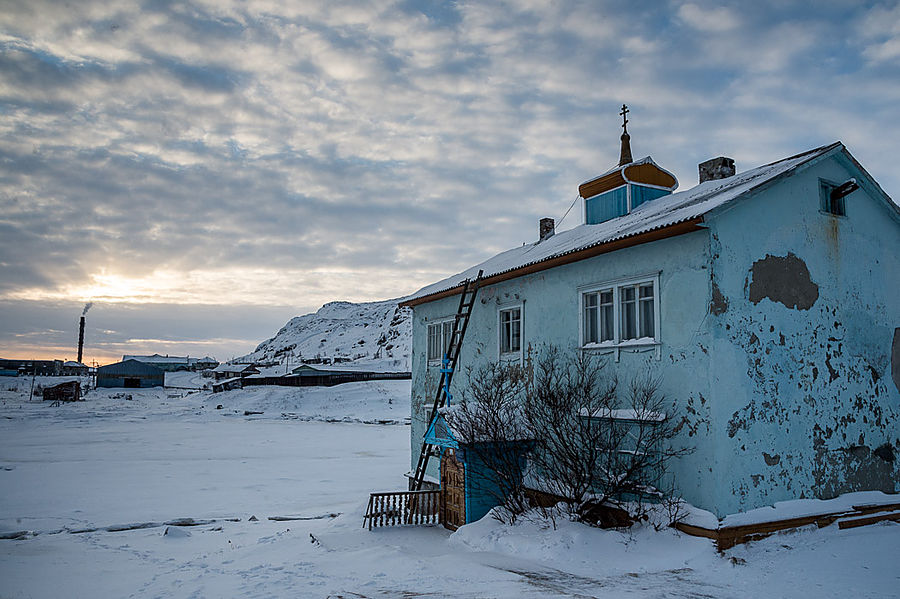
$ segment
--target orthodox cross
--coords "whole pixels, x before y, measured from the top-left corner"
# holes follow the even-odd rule
[[[627,133],[627,123],[629,122],[626,115],[630,112],[625,104],[623,103],[622,109],[620,113],[619,113],[623,118],[623,125],[624,133]]]

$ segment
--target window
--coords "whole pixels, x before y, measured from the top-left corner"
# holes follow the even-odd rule
[[[601,346],[617,347],[623,344],[655,344],[659,342],[659,329],[658,274],[644,278],[627,280],[590,287],[582,290],[581,298],[582,308],[582,347]]]
[[[633,209],[646,202],[668,195],[672,193],[669,189],[633,184],[635,185],[631,185],[631,207]]]
[[[607,289],[596,292],[584,294],[584,343],[599,343],[614,340],[613,330],[614,322],[613,289]]]
[[[522,324],[522,311],[521,307],[516,307],[500,310],[499,314],[500,328],[500,335],[499,346],[501,356],[513,354],[519,354],[521,350]]]
[[[627,214],[635,208],[646,202],[671,194],[670,189],[653,186],[632,184],[630,183],[585,199],[585,210],[586,224],[598,224]]]
[[[588,199],[585,201],[586,217],[586,224],[598,224],[624,215],[628,213],[628,193],[626,184]]]
[[[427,333],[428,337],[427,352],[427,360],[430,362],[440,362],[448,350],[453,330],[454,320],[446,320],[448,321],[439,322],[428,325]]]
[[[836,216],[846,216],[845,201],[845,197],[840,197],[832,199],[832,193],[835,189],[838,186],[825,180],[819,179],[819,185],[821,208],[822,211]]]

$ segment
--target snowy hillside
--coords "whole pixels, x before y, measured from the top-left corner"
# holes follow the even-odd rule
[[[399,308],[396,299],[369,303],[331,302],[321,307],[317,312],[293,318],[273,337],[261,343],[255,351],[237,360],[239,362],[260,362],[264,361],[298,363],[303,359],[339,357],[365,363],[378,361],[403,370],[409,370],[411,343],[411,309]]]

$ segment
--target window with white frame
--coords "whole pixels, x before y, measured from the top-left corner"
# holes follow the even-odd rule
[[[429,324],[427,330],[428,341],[427,346],[427,360],[430,362],[440,362],[448,350],[453,330],[454,320],[446,320],[446,321]]]
[[[614,346],[644,342],[651,343],[659,343],[659,321],[658,274],[647,277],[617,281],[598,285],[583,289],[581,294],[582,314],[582,346]]]
[[[522,310],[521,306],[512,307],[499,310],[499,350],[501,356],[517,356],[521,353],[522,331]]]

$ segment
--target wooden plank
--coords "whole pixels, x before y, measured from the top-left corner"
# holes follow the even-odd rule
[[[860,514],[866,514],[880,512],[900,510],[900,503],[892,503],[888,504],[872,504],[856,505],[852,506],[855,511]]]
[[[873,524],[884,521],[891,521],[900,522],[900,511],[895,512],[883,513],[869,516],[839,520],[838,523],[839,529],[846,529],[859,527]]]
[[[738,544],[761,539],[781,531],[798,528],[815,524],[820,528],[830,525],[837,521],[840,529],[867,525],[881,521],[900,521],[900,503],[852,506],[854,511],[840,511],[744,525],[712,529],[683,523],[673,525],[676,529],[689,535],[712,539],[716,542],[717,547],[721,552]],[[870,517],[858,517],[870,514]]]
[[[718,529],[709,529],[680,522],[674,524],[674,528],[679,531],[692,536],[701,537],[717,540],[719,536]]]

